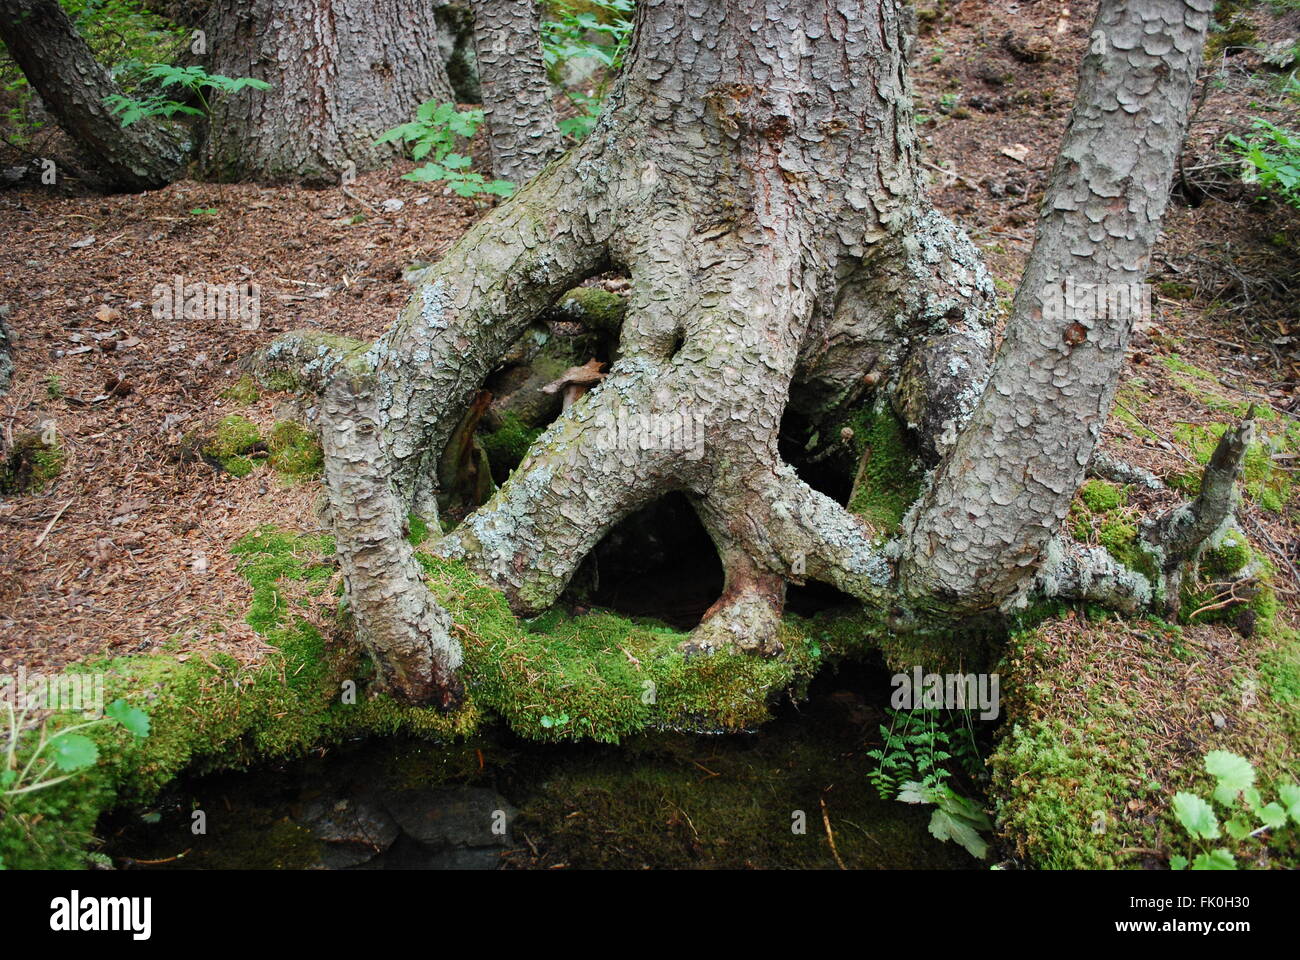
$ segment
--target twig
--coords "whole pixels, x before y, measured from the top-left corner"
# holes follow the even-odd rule
[[[377,208],[367,201],[352,192],[348,186],[344,185],[340,188],[343,195],[355,201],[373,212],[377,212]]]
[[[1170,449],[1185,461],[1198,469],[1201,465],[1197,463],[1185,454],[1182,451],[1175,443],[1156,431],[1139,418],[1135,413],[1121,402],[1116,400],[1114,404],[1127,413],[1143,428],[1151,434],[1169,445]]]
[[[921,158],[921,164],[926,167],[962,182],[972,189],[978,191],[980,188],[978,184],[963,175],[951,170],[946,169]]]
[[[840,870],[848,870],[838,852],[832,830],[828,814],[827,807],[824,796],[819,798],[821,807],[821,813],[830,848],[834,858]]]
[[[74,500],[70,499],[50,520],[34,544],[34,548],[39,548],[43,543],[57,521],[71,504]]]
[[[176,861],[182,859],[192,851],[192,847],[185,851],[172,857],[152,860],[145,860],[128,857],[123,857],[124,862],[136,865],[157,865]]]

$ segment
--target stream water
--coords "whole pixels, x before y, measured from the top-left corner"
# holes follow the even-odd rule
[[[454,745],[403,739],[359,741],[335,747],[294,762],[181,778],[149,807],[119,807],[100,822],[106,852],[119,867],[139,869],[504,869],[552,868],[977,868],[983,866],[954,844],[938,842],[928,834],[929,810],[879,798],[867,778],[889,688],[884,670],[853,667],[817,678],[806,701],[781,705],[777,719],[752,734],[718,736],[669,733],[640,737],[618,746],[587,744],[546,745],[524,742],[500,729]]]

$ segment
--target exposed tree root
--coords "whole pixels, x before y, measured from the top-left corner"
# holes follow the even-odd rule
[[[1137,609],[1178,592],[1177,578],[1228,514],[1249,426],[1216,453],[1196,503],[1149,527],[1166,582],[1153,584],[1098,550],[1078,550],[1056,536],[1094,451],[1132,324],[1132,315],[1073,320],[1050,313],[1051,284],[1075,272],[1098,283],[1140,277],[1159,221],[1183,124],[1168,107],[1191,89],[1209,0],[1162,21],[1160,0],[1104,1],[1097,28],[1117,38],[1084,63],[1082,97],[1006,341],[991,368],[991,285],[968,240],[924,201],[917,184],[901,21],[893,2],[836,4],[826,18],[861,51],[847,80],[845,63],[789,47],[807,12],[755,12],[752,25],[713,3],[683,13],[680,5],[644,0],[632,64],[591,136],[482,221],[431,268],[396,324],[371,349],[297,333],[272,346],[258,364],[325,393],[321,419],[333,521],[357,627],[393,686],[415,698],[455,698],[449,679],[459,653],[400,533],[407,509],[434,517],[438,463],[484,381],[523,332],[568,290],[612,264],[627,269],[632,287],[616,356],[605,380],[566,408],[496,494],[432,549],[463,561],[503,591],[516,613],[535,614],[555,602],[586,556],[618,521],[670,491],[685,492],[717,547],[727,577],[724,591],[685,646],[689,653],[731,648],[773,655],[787,581],[823,580],[877,610],[897,630],[926,629],[1003,608],[1035,591]],[[786,401],[815,422],[877,398],[889,400],[936,471],[894,540],[804,482],[776,452]],[[732,83],[731,60],[756,49],[753,85]],[[690,16],[717,41],[700,47],[674,18]],[[843,117],[868,118],[871,138],[844,134]],[[1101,154],[1125,157],[1131,175],[1098,163]],[[1124,87],[1123,69],[1139,71],[1142,93]],[[1135,137],[1150,149],[1132,157]]]

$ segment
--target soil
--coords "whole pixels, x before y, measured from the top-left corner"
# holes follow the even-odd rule
[[[234,540],[265,523],[314,532],[315,483],[289,482],[262,468],[243,479],[177,454],[183,436],[237,411],[265,428],[286,414],[270,396],[245,406],[223,395],[239,380],[238,362],[285,330],[308,327],[369,339],[384,331],[409,295],[403,268],[436,260],[483,212],[473,202],[444,195],[439,186],[401,180],[407,164],[361,177],[347,191],[180,182],[146,195],[94,196],[34,185],[0,192],[0,242],[6,265],[0,284],[0,306],[15,340],[16,378],[0,405],[0,436],[7,452],[19,436],[53,425],[66,459],[63,472],[43,493],[0,498],[0,671],[46,671],[99,655],[145,652],[173,640],[183,657],[221,651],[253,663],[266,648],[244,621],[251,595],[229,552]],[[1217,146],[1226,134],[1243,131],[1262,104],[1281,104],[1276,74],[1251,50],[1226,47],[1207,63],[1207,81],[1151,275],[1157,296],[1151,322],[1136,335],[1126,378],[1141,376],[1153,401],[1143,408],[1144,437],[1114,416],[1104,438],[1110,451],[1161,476],[1188,470],[1188,451],[1173,440],[1177,424],[1215,419],[1170,378],[1161,359],[1172,353],[1218,376],[1217,391],[1295,416],[1298,411],[1295,282],[1300,271],[1296,212],[1255,197]],[[1037,207],[1068,115],[1078,60],[1086,44],[1094,7],[1078,3],[967,2],[924,9],[913,64],[924,151],[938,206],[962,223],[985,253],[1003,296],[1010,297],[1031,242]],[[155,320],[155,287],[179,275],[189,282],[256,282],[261,288],[260,326],[248,331],[233,320]],[[1294,507],[1273,514],[1244,503],[1244,525],[1272,556],[1289,597],[1300,552]],[[1300,33],[1300,12],[1277,15],[1262,6],[1244,14],[1262,42]],[[29,161],[22,151],[0,146],[0,168]],[[1152,508],[1174,500],[1166,493],[1150,495]]]

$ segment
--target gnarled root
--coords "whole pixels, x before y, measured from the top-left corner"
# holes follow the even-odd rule
[[[1188,576],[1194,577],[1205,546],[1222,526],[1233,518],[1238,496],[1237,482],[1242,473],[1245,456],[1254,437],[1254,409],[1252,405],[1242,423],[1225,431],[1202,474],[1200,491],[1195,500],[1145,524],[1141,538],[1160,559],[1165,609],[1175,615],[1181,606],[1181,586]]]
[[[1195,500],[1142,523],[1139,546],[1157,560],[1158,575],[1156,583],[1119,563],[1102,547],[1083,547],[1058,537],[1053,539],[1033,582],[1033,590],[1043,596],[1096,602],[1130,613],[1158,604],[1166,615],[1178,615],[1183,584],[1188,576],[1194,577],[1203,551],[1225,525],[1233,523],[1237,494],[1236,486],[1254,433],[1253,407],[1240,425],[1225,432],[1202,474],[1200,493]],[[1022,594],[1014,602],[1022,602],[1026,595]]]
[[[422,582],[422,572],[401,527],[405,514],[382,467],[384,456],[378,427],[373,378],[340,375],[328,384],[321,399],[320,424],[324,454],[327,512],[336,540],[337,557],[344,575],[347,597],[359,638],[378,667],[384,683],[395,694],[413,703],[433,703],[445,709],[457,704],[462,689],[454,674],[461,662],[460,646],[451,633],[451,620]]]

